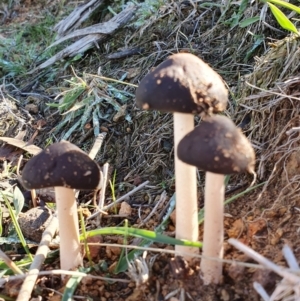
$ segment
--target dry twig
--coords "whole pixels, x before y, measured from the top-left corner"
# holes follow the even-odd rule
[[[87,34],[86,36],[75,42],[58,53],[28,73],[31,74],[39,70],[47,67],[53,64],[57,61],[67,57],[71,57],[84,52],[93,47],[98,43],[103,41],[108,35],[112,35],[115,31],[123,26],[133,17],[136,7],[134,6],[128,6],[128,7],[115,16],[110,20],[104,23],[93,26],[92,30],[92,34],[88,34],[87,33],[88,28],[84,30],[77,31],[77,35],[81,35]],[[65,38],[61,40],[54,43],[62,42]],[[103,32],[105,27],[105,35]],[[69,36],[72,37],[72,34]]]
[[[92,0],[88,2],[75,8],[73,12],[67,17],[55,25],[54,30],[58,32],[57,39],[58,39],[63,36],[75,29],[79,27],[85,20],[89,18],[89,16],[105,1],[101,0]]]
[[[56,216],[53,216],[51,221],[45,230],[31,266],[29,272],[24,280],[17,298],[17,301],[26,301],[30,299],[36,281],[40,270],[43,263],[47,256],[49,249],[49,245],[53,238],[58,228],[58,221]]]

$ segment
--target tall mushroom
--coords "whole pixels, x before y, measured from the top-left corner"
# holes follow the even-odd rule
[[[254,174],[255,154],[250,142],[228,117],[216,115],[215,116],[207,117],[192,131],[183,138],[180,142],[177,150],[179,159],[186,163],[197,167],[202,170],[206,171],[205,194],[204,228],[203,247],[203,256],[200,267],[203,278],[204,284],[219,283],[222,273],[222,262],[214,260],[210,260],[208,257],[223,259],[223,240],[224,232],[223,227],[224,205],[224,175],[248,171]]]
[[[173,113],[174,131],[175,182],[176,188],[176,238],[198,241],[198,219],[196,177],[196,169],[178,160],[176,152],[179,141],[189,132],[194,128],[194,114],[204,113],[208,114],[223,111],[226,107],[228,99],[228,94],[226,89],[220,76],[205,63],[196,56],[188,53],[179,53],[171,56],[143,78],[136,91],[136,102],[138,107],[148,110],[150,109]],[[191,254],[199,253],[197,249],[190,247],[176,246],[176,252],[187,252]],[[183,256],[188,260],[191,256]]]
[[[78,215],[74,189],[85,190],[93,190],[97,189],[100,182],[100,168],[88,155],[76,146],[66,141],[62,141],[51,145],[28,161],[23,170],[22,175],[22,182],[25,188],[30,189],[38,189],[50,187],[55,187],[57,215],[58,215],[60,242],[60,259],[61,269],[68,270],[75,268],[82,264],[82,258],[79,237]]]

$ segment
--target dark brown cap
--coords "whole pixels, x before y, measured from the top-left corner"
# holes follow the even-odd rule
[[[49,187],[65,187],[82,190],[93,190],[97,188],[100,182],[100,169],[97,163],[91,159],[88,155],[75,145],[66,141],[62,141],[51,145],[28,161],[22,172],[22,183],[26,189],[37,189]]]
[[[168,112],[195,113],[195,114],[204,112],[208,114],[225,110],[228,99],[228,93],[223,82],[221,77],[208,65],[196,56],[188,53],[179,53],[171,56],[143,78],[140,83],[136,91],[136,103],[139,108],[149,110],[147,109],[158,110]]]
[[[188,164],[193,165],[203,170],[220,174],[229,174],[247,171],[253,173],[255,161],[255,154],[250,142],[248,140],[229,118],[219,115],[215,115],[206,118],[192,131],[181,140],[178,146],[177,152],[179,159]]]

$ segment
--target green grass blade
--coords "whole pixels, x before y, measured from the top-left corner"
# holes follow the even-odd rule
[[[89,262],[89,265],[92,266],[93,264],[91,256],[90,251],[87,240],[85,224],[84,220],[83,211],[81,207],[78,209],[80,220],[79,220],[81,227],[81,231],[83,236],[84,246],[85,252]]]
[[[70,129],[63,135],[62,140],[68,140],[68,139],[75,130],[80,126],[81,122],[81,120],[78,120],[78,121],[74,123]]]
[[[61,113],[71,108],[73,105],[83,93],[87,89],[84,87],[80,86],[70,90],[70,91],[65,94],[62,101],[58,107]]]
[[[281,10],[274,5],[268,2],[268,4],[270,8],[272,13],[276,19],[279,24],[282,28],[295,33],[298,33],[298,31],[294,24],[293,24]]]
[[[99,105],[93,112],[92,117],[94,132],[94,136],[97,137],[99,136],[100,132],[100,124],[98,116]]]
[[[4,294],[0,294],[0,298],[6,301],[13,301],[17,299],[10,297],[5,294],[4,296]]]
[[[117,264],[114,270],[114,273],[116,274],[122,269],[122,265],[125,257],[126,260],[127,266],[129,261],[128,258],[128,250],[126,248],[122,248],[121,251],[121,253]],[[128,243],[128,234],[127,232],[124,236],[123,243],[125,245],[129,244]],[[126,218],[124,222],[125,226],[124,227],[128,229],[128,221]]]
[[[67,124],[71,122],[71,121],[74,117],[76,113],[75,111],[73,114],[70,114],[65,117],[54,129],[54,134],[58,133],[61,129],[62,128],[67,125]]]
[[[268,0],[267,2],[268,4],[272,3],[277,5],[280,6],[287,8],[296,12],[299,14],[300,14],[300,7],[297,6],[292,4],[285,1],[279,0]]]
[[[18,236],[23,247],[31,261],[33,260],[33,258],[30,252],[27,244],[24,237],[16,217],[15,213],[12,208],[9,201],[5,195],[1,192],[0,193],[1,193],[4,200],[7,208],[8,208],[13,224],[16,230]]]
[[[13,196],[13,200],[15,211],[16,216],[18,216],[22,209],[24,205],[25,201],[23,194],[17,186],[14,189]]]
[[[72,276],[68,281],[65,288],[63,295],[61,300],[64,301],[73,301],[74,299],[72,298],[77,287],[81,280],[82,280],[83,276]]]
[[[254,35],[254,40],[255,40],[253,45],[250,50],[247,51],[244,61],[247,62],[254,53],[256,49],[262,45],[264,43],[265,39],[264,35]]]
[[[114,272],[115,272],[115,274],[126,271],[128,268],[128,262],[132,261],[143,252],[143,250],[135,249],[133,250],[132,250],[126,254],[126,257],[122,257],[119,261],[118,265]],[[170,204],[166,214],[163,218],[163,220],[161,223],[155,230],[156,233],[162,233],[165,229],[169,220],[169,218],[175,207],[176,201],[175,192],[169,201],[169,205]],[[144,247],[149,247],[150,244],[152,244],[152,241],[147,239],[143,239],[139,244],[139,246]]]
[[[88,121],[91,117],[93,111],[93,107],[88,105],[86,106],[81,118],[80,127],[83,128],[84,126]]]
[[[22,268],[20,267],[26,268],[30,266],[31,262],[28,257],[27,257],[23,259],[18,261],[14,260],[14,263],[18,266],[16,267]],[[9,267],[8,269],[6,263],[2,260],[0,260],[0,270],[1,272],[5,270],[6,270],[5,275],[15,275],[15,274]],[[1,279],[1,274],[0,277]]]
[[[122,227],[107,227],[105,228],[97,229],[86,232],[88,238],[89,237],[97,235],[114,235],[112,234],[120,235],[124,235],[129,234],[127,235],[146,239],[159,243],[161,243],[173,245],[177,245],[197,247],[199,248],[203,246],[201,242],[192,242],[192,241],[176,239],[162,234],[156,233],[152,231],[141,229]],[[83,238],[81,235],[81,239]]]
[[[260,20],[260,17],[258,16],[250,18],[248,18],[243,20],[239,22],[239,27],[243,28],[247,27],[252,24]]]

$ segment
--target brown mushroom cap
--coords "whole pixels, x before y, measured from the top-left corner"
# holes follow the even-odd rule
[[[65,187],[82,190],[93,190],[97,188],[100,182],[100,169],[96,162],[91,159],[88,155],[75,145],[66,141],[62,141],[51,145],[28,161],[22,172],[22,184],[27,189],[37,189],[49,187]]]
[[[252,173],[254,169],[255,159],[255,154],[250,142],[248,140],[229,118],[219,115],[215,115],[206,118],[192,131],[183,138],[179,143],[177,151],[179,159],[188,164],[193,165],[203,170],[220,174],[229,174],[247,171]]]
[[[171,56],[143,78],[136,91],[136,103],[139,108],[148,110],[149,109],[171,112],[188,113],[200,113],[204,112],[209,114],[213,112],[219,112],[225,110],[228,99],[228,93],[223,82],[221,77],[208,65],[196,56],[188,53],[179,53]]]

